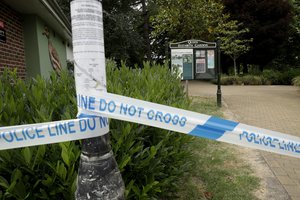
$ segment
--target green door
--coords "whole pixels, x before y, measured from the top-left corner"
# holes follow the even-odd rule
[[[192,80],[193,78],[193,56],[190,54],[184,54],[182,58],[183,60],[183,80]]]

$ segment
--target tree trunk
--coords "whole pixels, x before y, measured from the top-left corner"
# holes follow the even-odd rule
[[[146,51],[146,56],[148,61],[151,61],[151,50],[149,34],[150,34],[149,25],[149,16],[147,7],[146,2],[146,0],[141,0],[142,5],[143,19],[144,17],[143,32],[145,45]]]
[[[78,184],[76,194],[76,199],[81,200],[89,199],[110,200],[124,200],[124,185],[119,169],[112,152],[109,140],[109,134],[105,135],[97,138],[83,140],[81,158],[79,167],[78,178]]]
[[[118,166],[113,154],[109,141],[109,132],[106,135],[90,139],[83,140],[78,172],[77,189],[75,196],[76,200],[123,200],[125,188]],[[103,19],[101,2],[90,0],[83,1],[81,0],[74,0],[71,7],[72,15],[73,47],[77,52],[74,56],[74,60],[80,61],[85,64],[85,70],[93,69],[94,73],[93,75],[98,78],[99,77],[102,82],[96,82],[100,83],[96,90],[93,86],[88,86],[91,88],[79,87],[77,85],[76,90],[77,94],[82,92],[82,90],[93,93],[102,92],[106,92],[106,72],[105,74],[104,49],[103,38],[98,38],[103,36]],[[88,74],[84,76],[77,75],[80,73],[75,73],[75,80],[81,83],[94,82],[94,78]],[[97,56],[83,50],[93,48],[97,51],[99,57],[104,59],[96,59]],[[79,69],[79,65],[75,64],[75,71],[79,71],[83,74],[86,72]],[[92,18],[88,17],[90,13],[97,13],[98,17]],[[73,36],[80,34],[85,31],[84,40],[80,37]],[[99,67],[97,71],[90,67],[91,65]],[[99,34],[100,37],[91,37],[93,34]],[[90,7],[87,9],[81,9],[82,6]],[[85,115],[84,111],[80,110],[79,113]],[[97,25],[90,26],[90,22]],[[78,51],[78,49],[84,49],[82,50]],[[90,117],[88,115],[84,117]]]
[[[243,74],[248,74],[248,67],[247,63],[243,62]]]
[[[237,69],[236,62],[236,58],[233,58],[234,66],[234,75],[237,76]]]

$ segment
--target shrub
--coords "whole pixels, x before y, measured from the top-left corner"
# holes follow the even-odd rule
[[[299,86],[300,88],[300,76],[298,76],[293,79],[293,83],[295,86]]]
[[[262,85],[263,83],[262,78],[259,76],[247,75],[242,77],[242,81],[244,84],[245,85]]]
[[[221,84],[224,85],[241,85],[242,83],[242,81],[240,77],[238,76],[230,76],[222,75],[221,80]]]
[[[0,199],[72,199],[75,191],[78,161],[77,161],[80,154],[80,149],[76,142],[69,142],[52,145],[43,145],[36,147],[0,151],[0,158],[1,162],[0,169]],[[34,123],[48,121],[52,121],[71,118],[75,117],[76,111],[74,93],[74,79],[64,71],[59,79],[55,74],[52,74],[50,80],[47,81],[39,77],[28,82],[25,82],[17,78],[16,71],[12,72],[5,70],[3,75],[0,78],[0,94],[1,98],[0,107],[0,126]],[[71,160],[66,163],[66,159]]]
[[[277,84],[281,83],[279,81],[281,74],[279,71],[273,70],[267,69],[269,70],[264,70],[262,73],[262,77],[264,77],[266,83],[267,80],[268,82],[269,80],[270,84]]]
[[[189,150],[186,145],[190,141],[191,137],[169,131],[121,121],[111,120],[110,125],[112,146],[126,185],[126,193],[127,199],[151,199],[165,196],[176,190],[177,180],[181,175],[189,169]],[[77,169],[80,152],[80,142],[71,142],[34,147],[0,151],[0,199],[73,199],[76,186]],[[0,107],[0,126],[34,123],[40,122],[74,118],[76,114],[76,104],[74,80],[67,72],[63,72],[59,78],[54,73],[49,80],[44,80],[40,76],[27,82],[18,79],[15,72],[5,71],[0,79],[0,94],[1,98]],[[124,95],[182,108],[189,108],[189,102],[186,98],[178,76],[169,72],[168,67],[159,65],[151,67],[146,62],[143,69],[130,69],[124,66],[119,69],[110,60],[107,65],[107,77],[108,91]]]
[[[176,180],[189,168],[190,162],[188,161],[189,155],[187,143],[192,139],[188,136],[160,129],[149,127],[142,125],[114,120],[112,120],[110,124],[113,147],[116,157],[126,185],[126,191],[127,199],[148,199],[161,197],[176,189]],[[167,66],[162,66],[158,65],[150,67],[148,63],[144,63],[144,69],[130,69],[123,64],[121,68],[117,69],[115,64],[109,60],[107,69],[108,91],[110,92],[145,100],[176,107],[185,108],[189,108],[189,102],[186,98],[180,81],[177,75],[171,73]]]
[[[283,72],[267,69],[269,70],[265,70],[259,75],[250,74],[243,76],[229,76],[223,75],[221,79],[221,84],[224,85],[243,85],[241,84],[248,85],[272,85],[270,84],[277,85],[289,85],[293,84],[293,80],[295,77],[300,75],[300,69],[295,68],[295,69],[291,68]]]
[[[279,84],[286,85],[291,85],[293,83],[293,79],[298,76],[300,75],[300,69],[292,69],[294,68],[287,70],[283,72],[281,77],[280,78],[281,83]]]
[[[267,79],[267,80],[271,82],[271,84],[276,85],[291,85],[293,80],[295,77],[300,75],[300,69],[295,69],[291,68],[281,72],[280,71],[272,70],[264,70],[262,74],[263,77]]]

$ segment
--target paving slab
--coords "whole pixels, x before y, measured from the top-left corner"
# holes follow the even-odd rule
[[[222,86],[222,96],[225,104],[231,112],[235,115],[239,122],[288,134],[298,136],[300,137],[300,89],[293,86]],[[262,151],[259,151],[261,155],[277,179],[288,194],[290,199],[296,199],[300,200],[300,159],[284,156]],[[189,84],[188,91],[190,96],[208,96],[215,97],[217,89],[215,85],[211,84],[210,82],[190,81]],[[280,199],[280,197],[274,198],[275,199]]]

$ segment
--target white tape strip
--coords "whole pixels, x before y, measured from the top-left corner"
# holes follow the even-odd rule
[[[90,117],[92,118],[87,118],[72,120],[61,121],[45,123],[33,124],[17,126],[4,127],[0,127],[0,150],[31,146],[69,141],[90,138],[100,136],[105,134],[109,131],[108,126],[108,119],[103,117]]]
[[[103,135],[109,131],[107,118],[99,117],[95,117],[99,114],[116,119],[143,124],[196,136],[243,146],[295,157],[300,158],[300,138],[298,137],[243,124],[214,117],[171,107],[144,101],[113,94],[100,92],[96,97],[85,94],[77,94],[77,101],[78,107],[83,110],[85,114],[81,114],[82,119],[70,120],[46,123],[35,124],[7,127],[0,127],[0,150],[68,141],[95,137]]]
[[[77,94],[77,101],[78,107],[88,113],[93,114],[97,113],[111,118],[128,121],[170,130],[196,136],[243,146],[295,157],[300,158],[300,138],[293,136],[281,133],[243,124],[214,117],[193,112],[162,105],[135,99],[108,93],[98,93],[97,96],[91,96],[86,93]]]

